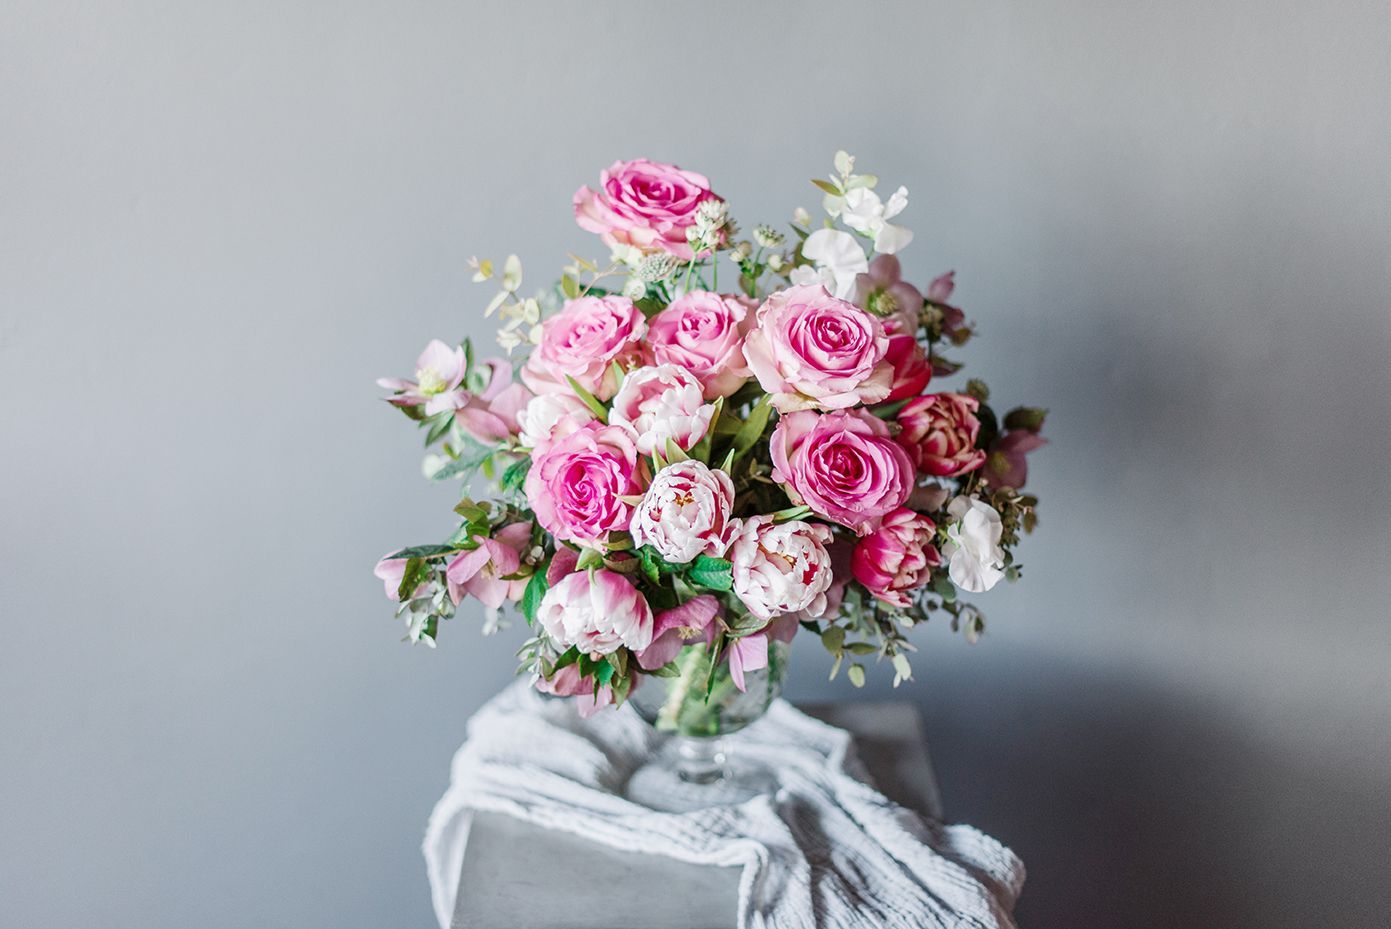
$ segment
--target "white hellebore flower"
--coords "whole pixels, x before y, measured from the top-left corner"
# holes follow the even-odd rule
[[[980,593],[990,590],[1004,577],[1004,551],[999,544],[1003,528],[1001,517],[992,507],[975,497],[957,496],[948,505],[947,512],[954,519],[947,529],[947,540],[941,547],[942,555],[948,559],[949,577],[956,586],[970,593]]]
[[[885,204],[873,190],[866,188],[859,188],[846,192],[840,218],[849,227],[871,238],[874,242],[876,252],[883,254],[894,254],[908,245],[914,236],[909,229],[886,222],[906,209],[908,193],[906,187],[900,186]]]
[[[848,299],[854,295],[857,275],[868,272],[868,259],[856,238],[848,232],[831,229],[820,229],[810,234],[802,245],[802,255],[815,263],[815,267],[800,266],[791,274],[793,284],[822,284],[837,298]]]
[[[658,472],[632,517],[630,528],[635,546],[649,544],[666,560],[673,563],[689,563],[702,553],[715,557],[723,556],[728,546],[730,533],[734,526],[730,516],[736,492],[730,476],[722,470],[711,469],[700,461],[692,459],[673,463]]]
[[[751,614],[768,621],[784,614],[806,611],[808,615],[820,615],[826,610],[826,595],[834,577],[826,546],[832,538],[829,526],[796,520],[775,524],[771,515],[758,515],[742,521],[727,555],[732,564],[733,591]]]

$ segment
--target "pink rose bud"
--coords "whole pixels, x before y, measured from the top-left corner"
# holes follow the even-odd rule
[[[598,190],[581,187],[572,198],[576,220],[581,229],[599,234],[609,247],[629,246],[645,252],[665,252],[688,262],[694,257],[686,232],[695,225],[697,212],[704,201],[720,199],[711,192],[707,177],[670,165],[639,159],[627,162],[616,162],[601,174]]]
[[[752,615],[770,621],[783,614],[804,611],[809,615],[820,615],[824,610],[826,593],[834,580],[828,546],[833,536],[828,526],[796,520],[775,524],[771,516],[760,515],[742,521],[728,553],[732,565],[733,591]]]
[[[899,334],[891,336],[886,357],[893,367],[893,378],[892,389],[883,402],[890,403],[917,396],[927,387],[932,375],[932,368],[922,346],[914,335]]]
[[[637,448],[630,432],[623,426],[607,426],[592,422],[550,446],[545,452],[535,457],[525,480],[525,494],[540,524],[558,539],[579,544],[603,546],[610,531],[628,529],[634,507],[621,498],[640,495]]]
[[[906,451],[891,438],[886,422],[859,410],[821,414],[805,411],[783,415],[769,440],[774,480],[785,485],[793,499],[810,507],[815,514],[854,529],[861,536],[872,530],[882,517],[905,503],[916,481],[913,465]]]
[[[617,388],[617,378],[611,367],[614,361],[624,363],[637,357],[640,342],[646,331],[646,320],[629,299],[618,296],[588,296],[567,301],[559,313],[543,322],[540,342],[528,358],[521,372],[522,380],[535,394],[572,392],[567,375],[601,400],[609,399]]]
[[[630,528],[635,546],[650,545],[668,562],[688,563],[702,553],[715,557],[722,556],[728,546],[731,526],[730,516],[735,496],[734,486],[729,474],[694,460],[671,463],[656,475],[633,515]]]
[[[758,310],[757,325],[746,337],[744,351],[748,365],[764,390],[771,394],[773,406],[783,412],[815,408],[831,410],[881,402],[891,393],[894,367],[885,359],[890,342],[881,321],[848,302],[834,297],[820,284],[793,286],[770,296]]]
[[[609,423],[628,427],[636,437],[637,447],[642,454],[664,453],[669,439],[683,449],[689,450],[708,432],[715,406],[703,402],[701,383],[690,373],[675,364],[641,368],[628,374],[613,400],[609,415]]]
[[[639,653],[651,644],[654,631],[654,617],[646,600],[626,578],[615,572],[602,569],[570,574],[548,590],[537,611],[537,620],[550,638],[563,650],[574,646],[587,655],[611,654],[622,646]]]
[[[933,568],[941,563],[941,555],[933,545],[936,529],[935,523],[927,516],[901,507],[885,517],[879,529],[859,541],[852,556],[852,570],[854,577],[879,599],[895,606],[906,607],[911,603],[907,592],[922,587],[930,581]]]
[[[702,383],[705,400],[731,395],[743,385],[750,375],[743,353],[744,330],[751,317],[750,303],[739,297],[726,296],[704,291],[694,291],[679,297],[649,321],[647,350],[653,364],[678,364],[689,371]]]
[[[896,416],[902,428],[897,440],[906,449],[921,473],[942,477],[956,477],[979,468],[985,462],[986,452],[975,447],[981,426],[975,414],[980,403],[971,396],[943,393],[919,397],[909,402]]]

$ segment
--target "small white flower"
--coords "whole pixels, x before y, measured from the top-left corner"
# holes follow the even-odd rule
[[[792,282],[798,284],[822,282],[832,294],[841,299],[849,299],[855,291],[857,275],[868,272],[868,259],[863,249],[853,235],[843,231],[831,229],[820,229],[810,234],[802,245],[802,254],[816,264],[814,269],[800,267],[793,272]]]
[[[870,237],[875,242],[875,250],[882,254],[894,254],[909,244],[914,236],[909,229],[886,222],[906,209],[908,193],[906,187],[900,186],[885,204],[872,189],[863,187],[850,190],[844,195],[840,219],[849,227]]]
[[[754,228],[753,233],[754,240],[763,248],[778,248],[785,242],[785,236],[780,232],[767,225],[759,225]]]
[[[793,213],[792,222],[799,226],[806,227],[810,225],[812,218],[808,210],[802,207],[797,207]]]
[[[947,512],[955,520],[948,526],[947,539],[940,551],[948,560],[949,577],[956,586],[970,593],[981,593],[990,590],[1004,577],[1004,551],[999,544],[1003,529],[1001,517],[992,507],[975,497],[956,496],[948,506]]]

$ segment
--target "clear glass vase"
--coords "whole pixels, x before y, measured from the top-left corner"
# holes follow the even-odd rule
[[[780,694],[786,674],[788,644],[770,640],[767,667],[744,673],[745,689],[741,691],[734,682],[727,659],[717,662],[712,670],[710,652],[704,642],[686,646],[676,658],[677,676],[664,678],[648,677],[633,691],[630,702],[642,717],[660,732],[670,734],[650,763],[671,772],[683,784],[715,786],[725,801],[761,792],[767,788],[766,778],[749,759],[739,757],[737,744],[725,739],[762,717]],[[674,805],[682,807],[700,806],[700,793],[685,793],[673,799]]]

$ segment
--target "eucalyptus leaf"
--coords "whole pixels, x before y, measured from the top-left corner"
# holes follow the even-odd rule
[[[608,411],[600,401],[589,391],[579,384],[573,376],[566,375],[566,380],[576,395],[594,414],[600,422],[607,423]]]

